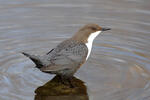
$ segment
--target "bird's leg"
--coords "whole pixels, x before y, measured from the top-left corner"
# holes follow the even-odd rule
[[[72,78],[74,77],[66,78],[63,76],[59,75],[58,77],[59,77],[61,83],[65,85],[69,85],[65,83],[67,82],[64,81],[68,81],[70,88],[74,88],[74,86],[72,82]]]

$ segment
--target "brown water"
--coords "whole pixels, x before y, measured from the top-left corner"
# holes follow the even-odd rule
[[[41,72],[37,69],[34,68],[34,64],[27,58],[19,53],[22,51],[41,55],[47,52],[54,47],[63,40],[72,36],[78,29],[80,27],[87,23],[91,22],[96,23],[102,26],[112,27],[112,30],[104,33],[95,40],[91,56],[83,67],[77,72],[75,76],[82,80],[86,83],[90,100],[150,100],[150,0],[0,0],[0,100],[33,100],[35,94],[34,92],[36,88],[44,84],[50,80],[53,76]]]

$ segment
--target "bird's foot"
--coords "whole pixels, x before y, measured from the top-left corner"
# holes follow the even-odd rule
[[[60,83],[65,85],[65,82],[63,76],[58,76],[60,80]]]
[[[72,81],[72,78],[69,78],[68,80],[70,88],[75,88],[75,87]]]

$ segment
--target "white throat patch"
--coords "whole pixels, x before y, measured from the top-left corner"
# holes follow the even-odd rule
[[[93,41],[101,32],[102,31],[97,31],[93,33],[91,33],[91,34],[88,38],[87,42],[88,41],[86,44],[86,45],[88,49],[88,53],[86,59],[87,60],[91,52]]]

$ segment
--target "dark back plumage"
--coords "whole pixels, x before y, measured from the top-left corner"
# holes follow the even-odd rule
[[[49,53],[46,56],[45,54],[45,58],[49,61],[49,64],[45,64],[49,66],[44,66],[40,69],[43,71],[48,72],[57,72],[58,70],[62,71],[60,70],[67,70],[65,69],[71,70],[75,72],[85,60],[88,52],[88,50],[85,44],[80,42],[80,43],[74,40],[68,39],[70,40],[67,40],[61,43]]]

